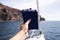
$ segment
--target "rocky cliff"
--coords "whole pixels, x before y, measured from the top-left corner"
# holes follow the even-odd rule
[[[0,19],[5,20],[9,21],[8,20],[14,21],[12,20],[19,20],[23,17],[22,16],[21,10],[16,9],[11,7],[6,6],[0,3]]]
[[[22,14],[21,10],[16,9],[11,7],[9,7],[0,3],[0,20],[7,21],[11,20],[10,21],[22,20]],[[40,21],[42,21],[46,19],[39,17],[41,16],[38,16]]]
[[[40,21],[45,21],[45,18],[44,18],[40,16]]]

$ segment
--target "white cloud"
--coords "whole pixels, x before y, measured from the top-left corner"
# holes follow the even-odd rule
[[[43,17],[48,21],[60,21],[60,12],[56,12],[55,14],[51,13],[53,14],[46,14],[48,13],[43,14],[41,13],[42,18]]]
[[[49,5],[55,3],[57,1],[55,0],[39,0],[40,5],[43,6]]]
[[[22,3],[20,4],[23,9],[30,8],[31,8],[35,9],[36,7],[34,2],[30,2],[32,3]]]
[[[58,15],[48,15],[47,20],[54,21],[60,21],[60,16]]]
[[[12,0],[8,0],[4,3],[7,4],[8,1],[9,5],[8,3],[8,6],[11,6],[9,4],[14,5],[10,7],[13,7],[19,9],[24,9],[31,8],[36,9],[36,7],[35,0],[19,0],[15,1],[17,0],[10,1]]]
[[[10,6],[10,4],[13,5],[12,7],[14,6],[15,8],[22,9],[22,8],[29,8],[30,6],[31,8],[36,9],[36,0],[5,0],[3,1],[4,4],[8,4]],[[41,8],[41,6],[45,6],[53,3],[56,2],[56,0],[39,0],[39,4]],[[5,3],[4,2],[5,2]],[[9,3],[9,4],[8,3]]]

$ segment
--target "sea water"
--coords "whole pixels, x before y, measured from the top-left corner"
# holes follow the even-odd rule
[[[38,24],[42,26],[42,30],[44,34],[45,39],[48,40],[60,40],[60,21],[42,21]],[[0,22],[0,40],[7,40],[11,38],[13,36],[18,32],[20,31],[20,27],[19,27],[21,23],[20,21],[16,22],[12,22],[8,24],[8,22],[2,22],[4,23]],[[38,34],[40,32],[38,31],[34,34]],[[3,26],[2,27],[2,25],[3,25]],[[40,26],[39,25],[39,27],[40,27]],[[31,34],[31,33],[30,32],[30,34]]]
[[[45,39],[48,40],[60,40],[60,21],[45,21],[41,22],[43,33],[44,31]]]

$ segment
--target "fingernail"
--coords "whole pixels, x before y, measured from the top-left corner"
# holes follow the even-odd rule
[[[32,20],[30,19],[29,19],[30,21]]]

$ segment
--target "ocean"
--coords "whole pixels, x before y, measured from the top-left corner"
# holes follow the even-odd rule
[[[42,30],[44,34],[45,39],[48,40],[60,40],[60,21],[43,21],[39,22],[39,28],[41,24],[42,27]],[[13,36],[18,32],[20,31],[20,27],[21,21],[18,21],[14,22],[0,22],[0,40],[7,40],[11,38]],[[37,34],[37,33],[36,32],[36,34]]]
[[[60,21],[43,21],[42,23],[41,21],[42,27],[42,29],[44,33],[45,37],[46,40],[60,40]]]

